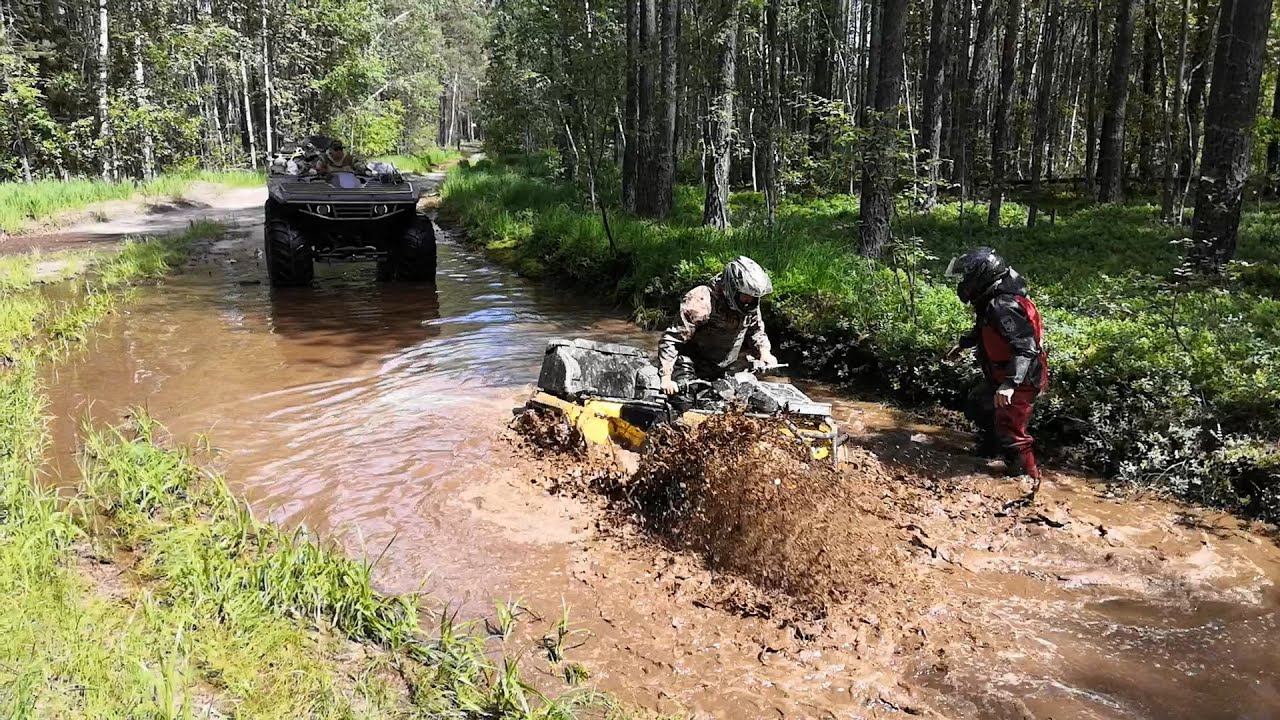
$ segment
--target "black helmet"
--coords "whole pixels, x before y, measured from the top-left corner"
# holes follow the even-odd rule
[[[946,276],[959,279],[956,291],[960,301],[967,303],[973,303],[987,296],[1011,270],[1005,261],[990,247],[979,247],[952,259],[946,271]]]

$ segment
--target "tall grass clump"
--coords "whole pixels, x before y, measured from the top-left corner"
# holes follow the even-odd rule
[[[530,689],[511,660],[495,668],[481,636],[455,623],[447,611],[440,614],[434,635],[421,630],[416,597],[385,595],[373,589],[370,565],[312,541],[299,531],[290,532],[257,520],[218,477],[200,469],[185,450],[158,445],[159,426],[140,410],[127,428],[86,431],[81,498],[110,531],[113,545],[137,556],[137,572],[161,603],[177,608],[191,618],[192,631],[219,636],[219,646],[231,645],[239,653],[250,653],[260,646],[263,626],[331,628],[344,637],[372,644],[387,651],[384,661],[414,687],[408,706],[427,717],[570,718],[574,706],[592,700],[590,696],[551,700]],[[250,702],[260,690],[256,678],[245,675],[243,692],[231,687],[239,701]],[[314,713],[314,706],[293,701],[293,712]],[[194,644],[192,661],[202,665],[204,648]]]
[[[156,199],[180,197],[191,185],[201,182],[238,187],[251,187],[263,184],[265,178],[261,173],[244,170],[228,170],[222,171],[205,170],[163,175],[144,182],[111,182],[90,179],[58,180],[43,180],[30,183],[0,183],[0,232],[13,234],[24,230],[39,222],[53,218],[61,213],[83,209],[94,203],[113,200],[125,200],[137,196]]]
[[[904,203],[895,222],[896,237],[881,260],[869,260],[857,254],[858,199],[842,195],[791,200],[779,208],[776,225],[767,227],[759,194],[737,193],[731,201],[736,227],[726,233],[698,227],[694,189],[680,188],[673,218],[664,222],[633,218],[609,206],[611,240],[600,212],[589,209],[573,186],[549,178],[550,164],[482,162],[453,172],[443,188],[443,213],[467,227],[471,241],[527,274],[590,288],[632,309],[642,322],[662,323],[688,288],[709,278],[733,255],[750,254],[772,272],[776,291],[765,303],[772,331],[790,360],[816,375],[849,381],[904,400],[958,406],[976,371],[968,361],[945,360],[946,351],[972,322],[971,311],[960,304],[942,271],[950,257],[976,245],[994,245],[1027,277],[1048,324],[1053,386],[1036,416],[1043,444],[1123,482],[1280,519],[1280,312],[1280,227],[1274,207],[1245,213],[1239,262],[1221,284],[1181,284],[1168,281],[1181,256],[1186,231],[1161,223],[1152,204],[1064,206],[1053,222],[1025,228],[1025,208],[1014,202],[1004,205],[1001,228],[987,228],[985,206],[945,202],[929,213],[912,212]]]

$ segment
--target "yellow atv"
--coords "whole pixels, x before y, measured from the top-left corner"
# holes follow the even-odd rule
[[[662,423],[677,422],[692,426],[709,416],[736,407],[743,407],[748,415],[778,418],[782,424],[783,432],[808,446],[814,459],[839,460],[841,437],[828,404],[814,402],[792,385],[758,380],[751,372],[741,372],[714,382],[695,380],[684,386],[679,394],[670,398],[661,393],[659,373],[641,348],[582,340],[549,340],[539,376],[538,387],[527,405],[557,411],[582,432],[588,443],[611,444],[633,451],[642,449],[650,429]]]

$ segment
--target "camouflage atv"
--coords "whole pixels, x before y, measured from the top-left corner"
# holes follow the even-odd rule
[[[315,137],[288,162],[273,163],[268,182],[269,197],[265,206],[265,257],[272,286],[309,285],[313,278],[315,262],[376,261],[379,280],[435,281],[437,256],[434,229],[430,219],[416,210],[421,189],[387,163],[376,163],[371,168],[357,162],[352,170],[317,174],[307,153],[313,148],[322,153],[328,146],[325,138]]]

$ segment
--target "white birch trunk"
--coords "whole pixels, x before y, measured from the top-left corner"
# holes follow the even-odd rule
[[[249,91],[247,67],[243,50],[241,50],[239,60],[243,104],[244,106],[244,120],[249,142],[250,165],[255,171],[258,167],[257,160],[257,148],[252,116],[252,109]]]

